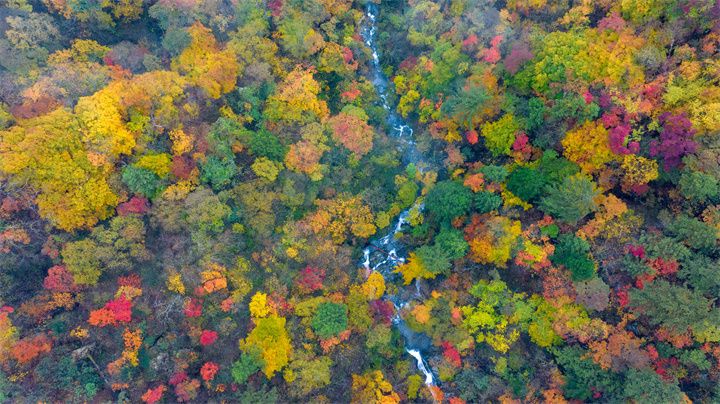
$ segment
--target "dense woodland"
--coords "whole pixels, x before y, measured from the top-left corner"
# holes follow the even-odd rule
[[[405,164],[369,73],[372,54],[360,34],[367,0],[0,0],[0,402],[233,402],[252,403],[545,402],[720,403],[720,2],[709,0],[382,0],[377,32],[381,67],[392,83],[389,102],[411,125],[425,164]],[[407,248],[407,261],[387,278],[362,266],[363,247],[375,236],[385,234],[406,208],[409,222],[397,236]],[[392,320],[396,314],[431,341],[424,353],[438,381],[428,387]],[[384,295],[414,294],[407,305],[397,309]]]

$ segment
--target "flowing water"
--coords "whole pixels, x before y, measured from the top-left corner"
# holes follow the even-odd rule
[[[416,146],[413,136],[413,130],[389,104],[388,97],[390,87],[388,79],[381,68],[377,44],[377,22],[379,7],[373,3],[368,3],[361,28],[361,34],[366,44],[372,52],[372,58],[369,72],[371,80],[380,98],[383,108],[388,112],[387,123],[391,131],[390,135],[398,141],[398,148],[404,164],[414,164],[422,173],[429,165],[422,157]],[[405,261],[406,248],[396,237],[407,223],[409,209],[398,215],[396,224],[384,235],[371,240],[369,244],[364,250],[364,255],[362,264],[368,272],[375,271],[381,273],[386,280],[391,281],[399,276],[393,272],[394,268]],[[409,328],[400,314],[403,307],[408,304],[411,298],[422,299],[419,286],[416,282],[416,292],[409,297],[406,290],[394,295],[385,295],[384,299],[390,301],[395,305],[396,313],[393,319],[393,324],[404,338],[406,352],[415,359],[419,371],[425,375],[425,384],[429,386],[436,386],[436,378],[424,356],[432,347],[431,340],[427,335],[415,332]]]

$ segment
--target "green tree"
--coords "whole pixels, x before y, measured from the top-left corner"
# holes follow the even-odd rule
[[[484,213],[488,213],[493,211],[497,211],[502,204],[502,197],[499,195],[492,192],[486,191],[478,191],[474,196],[474,207],[477,212],[482,214]]]
[[[179,54],[191,43],[191,38],[187,30],[179,27],[171,27],[166,29],[161,42],[162,47],[174,56]]]
[[[231,213],[231,209],[225,204],[221,202],[218,196],[208,189],[204,188],[198,188],[187,197],[185,201],[185,219],[192,232],[215,233],[219,233],[224,229],[225,221]]]
[[[413,181],[406,181],[399,187],[398,192],[397,199],[402,209],[410,207],[414,202],[417,196],[419,190],[419,186]]]
[[[441,222],[448,222],[456,217],[466,214],[470,209],[473,195],[471,190],[457,182],[448,180],[437,183],[428,193],[425,199],[425,206],[428,212],[434,216]]]
[[[94,254],[98,247],[91,239],[83,239],[78,241],[68,243],[63,247],[62,252],[63,261],[68,270],[73,276],[75,283],[82,285],[93,285],[97,283],[102,272],[100,259]]]
[[[458,230],[451,227],[443,227],[435,238],[435,245],[439,251],[443,251],[448,259],[453,260],[464,257],[469,247],[461,231]]]
[[[687,199],[700,203],[704,203],[708,201],[715,200],[720,192],[720,185],[718,182],[717,178],[699,171],[692,171],[685,169],[682,173],[678,184],[680,192]]]
[[[390,326],[383,324],[379,324],[368,331],[365,346],[369,349],[386,357],[390,357],[393,353],[393,348],[391,344],[392,340],[392,330]]]
[[[348,312],[348,323],[352,328],[361,332],[367,331],[373,323],[367,298],[363,293],[360,287],[355,286],[351,288],[347,298]]]
[[[311,55],[319,50],[317,46],[318,41],[317,36],[320,35],[320,41],[322,41],[322,36],[313,30],[313,26],[309,17],[301,13],[294,12],[287,15],[282,21],[278,29],[281,40],[281,46],[296,59],[302,59]]]
[[[281,401],[276,387],[268,388],[264,386],[259,387],[249,387],[248,389],[242,390],[235,394],[235,400],[240,403],[259,403],[266,404],[277,403]]]
[[[530,133],[534,133],[542,128],[545,123],[545,117],[547,113],[547,109],[542,99],[537,97],[533,97],[528,101],[526,123],[526,128]]]
[[[508,171],[504,166],[490,165],[482,166],[479,171],[483,174],[485,180],[494,183],[501,183],[505,181],[508,175]]]
[[[639,403],[678,403],[683,402],[683,394],[676,382],[666,382],[655,372],[649,369],[631,369],[627,372],[623,391],[625,399]]]
[[[96,369],[89,360],[74,360],[70,357],[56,358],[48,356],[42,359],[35,367],[33,372],[34,376],[37,380],[38,385],[45,389],[59,395],[67,394],[66,399],[73,401],[92,401],[93,395],[98,386],[102,386],[103,382]]]
[[[681,268],[678,273],[678,277],[686,281],[692,288],[701,292],[709,296],[717,296],[720,291],[720,272],[716,269],[720,267],[720,262],[701,254],[695,254],[691,257],[683,260]]]
[[[235,382],[242,385],[246,382],[249,377],[262,369],[265,365],[260,352],[258,349],[250,349],[243,353],[242,353],[239,360],[233,362],[231,369],[231,374]]]
[[[455,377],[454,381],[458,386],[460,394],[460,397],[468,402],[482,402],[486,396],[485,394],[491,386],[491,380],[489,375],[483,373],[477,369],[469,368],[465,368]]]
[[[531,202],[540,196],[547,182],[543,174],[537,169],[521,166],[511,172],[508,177],[507,182],[507,189],[514,195],[527,202]]]
[[[58,40],[62,37],[51,16],[44,13],[29,12],[18,15],[9,12],[5,19],[6,28],[0,41],[0,51],[3,55],[0,65],[9,71],[21,75],[28,75],[30,70],[44,64],[49,54],[48,49],[56,48]]]
[[[265,157],[271,160],[279,162],[283,162],[288,150],[275,135],[263,128],[255,132],[251,132],[247,141],[250,151],[255,155],[259,157]]]
[[[578,165],[564,158],[559,156],[557,152],[553,150],[546,150],[540,159],[537,167],[543,174],[548,184],[556,184],[562,182],[567,177],[572,176],[581,171]]]
[[[468,85],[466,89],[456,95],[450,96],[442,105],[441,112],[450,117],[459,124],[467,128],[473,128],[482,116],[483,109],[487,108],[487,104],[492,98],[483,86],[475,85]]]
[[[451,266],[451,264],[444,250],[437,244],[431,246],[425,245],[418,248],[413,252],[422,263],[422,265],[426,270],[435,275],[440,274],[448,274]]]
[[[689,247],[693,249],[702,251],[707,254],[710,254],[717,249],[718,232],[717,228],[709,224],[685,215],[678,215],[672,219],[667,215],[663,215],[667,224],[667,230],[677,240],[684,243]]]
[[[567,346],[569,347],[558,348],[553,351],[556,361],[561,368],[565,379],[565,384],[563,388],[566,398],[574,399],[583,401],[590,400],[595,392],[600,392],[604,400],[610,401],[620,386],[620,379],[612,373],[602,369],[601,367],[588,357],[588,352],[577,346]]]
[[[549,186],[546,190],[547,195],[541,199],[540,208],[546,213],[566,223],[575,224],[589,214],[597,209],[595,198],[599,193],[594,183],[589,177],[582,175],[575,175],[570,177],[566,177],[560,184]]]
[[[216,156],[209,156],[200,166],[201,176],[201,180],[205,183],[210,185],[213,189],[218,190],[230,184],[231,181],[237,171],[237,167],[232,159],[226,158],[222,159]]]
[[[290,363],[288,367],[294,379],[292,383],[292,393],[296,396],[304,396],[316,390],[326,386],[331,383],[331,369],[333,362],[329,357],[322,357],[311,359],[309,355],[302,355]]]
[[[564,265],[571,273],[572,281],[582,281],[594,278],[596,269],[594,261],[589,257],[590,245],[584,240],[572,234],[561,234],[558,238],[554,253],[551,257],[551,261],[555,264]]]
[[[143,220],[135,216],[117,216],[106,225],[97,226],[90,234],[88,238],[66,243],[61,252],[63,261],[76,283],[83,285],[95,285],[102,273],[108,270],[128,270],[137,262],[145,261],[151,257],[145,246],[145,228]]]
[[[674,285],[664,280],[660,279],[646,285],[641,289],[634,289],[630,294],[630,306],[640,314],[646,316],[651,325],[662,326],[676,334],[684,334],[689,328],[698,342],[720,340],[720,310],[714,307],[713,302],[704,296],[701,292]]]
[[[220,233],[224,230],[226,221],[228,220],[232,212],[231,208],[220,200],[220,198],[210,190],[206,188],[198,188],[187,196],[183,204],[181,215],[182,220],[185,224],[195,245],[202,251],[209,249],[214,243],[213,236]]]
[[[145,168],[142,168],[132,165],[125,167],[122,171],[122,180],[131,192],[150,198],[154,198],[161,192],[164,187],[162,180],[153,172]]]
[[[348,316],[347,318],[348,309],[347,305],[338,303],[326,302],[319,305],[311,321],[311,325],[316,334],[322,339],[326,339],[330,337],[335,336],[346,329],[348,325]]]

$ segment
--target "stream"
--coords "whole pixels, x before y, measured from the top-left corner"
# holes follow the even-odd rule
[[[413,137],[414,131],[389,104],[388,97],[390,87],[389,80],[381,69],[377,43],[377,23],[379,8],[377,4],[369,3],[361,27],[362,38],[372,52],[372,57],[369,74],[372,82],[380,98],[382,107],[388,112],[387,123],[391,130],[390,136],[396,139],[403,164],[413,164],[422,172],[429,166],[417,148]],[[406,248],[397,237],[407,222],[409,209],[402,212],[396,219],[396,223],[384,235],[373,238],[365,248],[362,264],[369,274],[373,271],[379,272],[389,283],[399,277],[394,271],[394,267],[405,262]],[[401,289],[401,293],[390,295],[386,294],[383,299],[392,302],[397,310],[392,322],[394,326],[404,338],[404,347],[406,352],[415,359],[418,369],[425,377],[425,383],[428,387],[437,385],[436,377],[424,356],[432,347],[431,339],[427,335],[411,330],[401,316],[401,309],[413,299],[422,299],[419,285],[416,281],[414,293]]]

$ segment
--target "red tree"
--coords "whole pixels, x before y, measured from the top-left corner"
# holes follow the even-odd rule
[[[198,317],[202,314],[202,302],[197,299],[191,298],[185,302],[184,309],[184,313],[187,317],[191,318]]]
[[[149,202],[146,198],[142,197],[134,196],[128,201],[117,206],[117,211],[118,215],[123,216],[130,214],[144,214],[150,209]]]
[[[443,355],[447,361],[455,367],[460,367],[462,363],[461,364],[461,359],[460,355],[458,351],[451,343],[447,341],[443,341],[441,345],[443,349]]]
[[[210,330],[203,330],[200,337],[200,341],[201,345],[206,346],[213,344],[218,338],[218,336],[217,332]]]
[[[122,295],[116,299],[107,302],[103,308],[91,312],[88,321],[91,325],[102,327],[109,325],[116,325],[121,322],[123,323],[127,323],[131,321],[132,306],[131,302]]]
[[[142,401],[148,404],[153,404],[159,401],[162,397],[167,388],[165,385],[161,385],[153,389],[148,389],[141,397]]]
[[[216,363],[212,362],[206,362],[202,367],[200,371],[201,376],[204,381],[209,381],[213,380],[219,369],[219,367]]]
[[[325,270],[318,268],[310,266],[306,266],[301,272],[296,280],[298,288],[304,293],[311,293],[316,291],[322,289],[324,280],[326,275]]]
[[[52,344],[51,340],[44,334],[40,334],[33,337],[26,338],[20,341],[11,349],[10,354],[20,365],[23,365],[29,363],[43,353],[51,352]]]
[[[56,292],[74,292],[78,290],[78,287],[75,283],[72,275],[65,266],[57,265],[49,268],[48,273],[43,282],[44,288]]]

